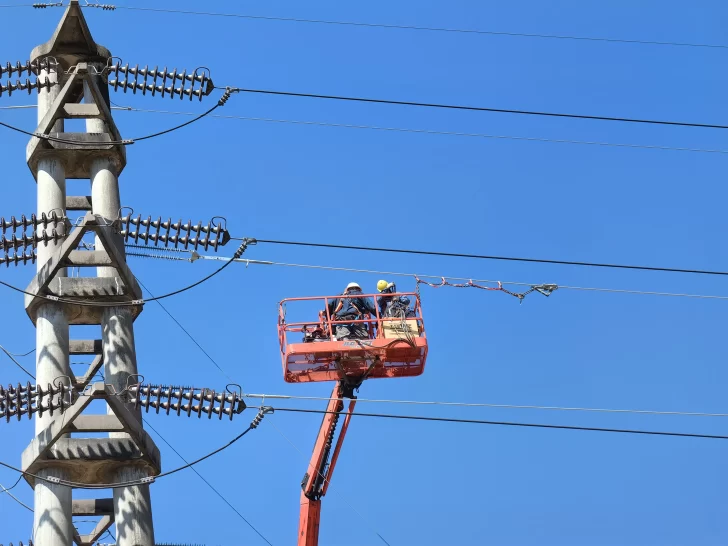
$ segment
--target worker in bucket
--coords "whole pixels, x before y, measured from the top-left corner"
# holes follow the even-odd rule
[[[388,306],[389,306],[393,298],[390,294],[396,293],[396,287],[394,283],[388,282],[385,280],[379,280],[377,283],[377,290],[383,295],[377,298],[377,301],[379,309],[380,317],[384,317]]]
[[[395,284],[381,279],[377,284],[377,290],[384,295],[377,298],[377,302],[379,307],[380,317],[387,318],[395,317],[400,318],[411,317],[415,315],[414,311],[410,306],[410,299],[406,296],[395,296],[397,290]]]
[[[342,296],[330,304],[329,311],[334,321],[338,321],[359,320],[363,319],[365,314],[376,316],[376,310],[373,304],[368,298],[362,297],[362,289],[357,283],[353,282],[348,284]],[[365,323],[344,323],[342,324],[336,324],[335,335],[337,340],[356,339],[367,339],[369,336],[368,330]]]

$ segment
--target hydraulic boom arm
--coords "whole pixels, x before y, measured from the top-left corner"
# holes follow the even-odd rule
[[[346,433],[356,402],[351,389],[347,389],[343,383],[337,383],[334,388],[316,440],[309,468],[302,481],[301,508],[300,514],[298,546],[318,546],[321,506],[321,498],[326,494]],[[344,403],[341,399],[345,397],[351,398],[338,436],[334,447],[334,439],[339,418],[344,410]]]

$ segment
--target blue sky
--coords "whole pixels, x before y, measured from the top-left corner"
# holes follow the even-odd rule
[[[237,236],[726,270],[726,155],[376,131],[209,118],[182,131],[132,146],[121,179],[122,202],[144,215],[206,219],[221,214]],[[394,545],[716,545],[728,542],[726,445],[723,441],[362,419],[352,423],[322,515],[321,545],[383,545],[376,533]],[[216,84],[617,116],[728,123],[726,50],[395,30],[135,12],[86,10],[93,37],[130,64],[210,68]],[[364,384],[361,397],[540,405],[725,412],[725,301],[560,290],[548,299],[534,294],[522,304],[500,292],[424,288],[423,303],[431,349],[424,376]],[[349,3],[329,1],[252,3],[178,0],[172,7],[275,16],[698,43],[724,44],[728,7],[722,2],[434,1]],[[283,382],[276,335],[277,302],[283,298],[337,293],[352,279],[372,290],[379,276],[236,264],[203,286],[164,303],[246,392],[326,396],[332,384],[288,385]],[[486,134],[727,150],[728,138],[720,131],[237,95],[219,112],[224,115]],[[278,413],[234,447],[199,465],[199,471],[275,545],[292,544],[296,534],[301,481],[321,416]],[[723,278],[270,246],[260,244],[246,253],[251,259],[575,286],[728,295]],[[153,485],[156,540],[225,545],[264,543],[189,470]],[[150,382],[223,387],[227,381],[157,305],[150,303],[135,324],[139,368]],[[450,417],[728,434],[724,418],[434,408],[408,411]],[[189,460],[226,443],[255,416],[252,409],[231,423],[149,415],[150,423]],[[61,10],[2,9],[1,63],[22,59],[52,34]],[[35,185],[24,161],[25,137],[5,132],[0,149],[4,180],[1,216],[29,214],[35,209]],[[133,270],[155,294],[181,287],[214,270],[215,262],[190,264],[130,259]],[[15,353],[33,349],[35,334],[18,294],[3,290],[1,344]],[[0,496],[0,542],[28,540],[33,516],[6,496]],[[141,136],[179,123],[184,117],[119,111],[115,117],[124,137]],[[3,424],[0,458],[17,466],[34,429],[31,422]],[[213,99],[201,104],[111,93],[114,103],[148,109],[202,112]],[[0,111],[1,120],[34,130],[35,111]],[[33,270],[19,267],[0,271],[2,280],[25,287]],[[2,384],[26,380],[4,355],[0,357]],[[166,470],[181,464],[174,453],[156,437]],[[361,403],[362,411],[407,412],[409,408]],[[88,181],[68,181],[69,194],[88,194]],[[34,97],[0,98],[0,106],[32,104]],[[32,491],[24,484],[13,490],[21,500],[32,503]],[[0,468],[0,483],[9,486],[18,477]],[[172,2],[154,1],[127,5],[171,8]],[[297,402],[296,406],[320,410],[325,404]],[[95,336],[93,329],[78,329],[73,337]],[[412,290],[414,283],[401,278],[398,287]]]

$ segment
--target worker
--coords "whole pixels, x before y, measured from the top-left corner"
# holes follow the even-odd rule
[[[377,289],[380,293],[385,294],[392,294],[396,293],[396,287],[394,283],[388,282],[385,280],[379,280],[377,283]],[[379,297],[378,296],[377,301],[379,308],[380,317],[384,317],[386,313],[387,308],[390,304],[394,296],[388,295],[383,295]]]
[[[353,282],[348,284],[341,298],[329,304],[329,311],[334,321],[361,320],[365,314],[376,315],[376,310],[373,304],[368,298],[362,297],[362,289],[357,283]],[[368,338],[368,331],[364,323],[336,324],[335,335],[337,340],[354,339],[364,339]]]

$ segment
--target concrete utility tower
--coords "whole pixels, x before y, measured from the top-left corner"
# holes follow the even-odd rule
[[[161,472],[160,452],[142,427],[141,413],[115,395],[127,387],[130,376],[137,374],[133,321],[142,310],[140,289],[126,264],[122,236],[111,224],[118,219],[121,206],[118,178],[126,163],[125,147],[110,113],[106,69],[111,53],[94,41],[77,0],[71,0],[51,40],[33,49],[31,63],[50,60],[37,75],[58,83],[38,93],[38,137],[32,137],[27,147],[27,162],[37,182],[37,214],[64,214],[68,211],[86,211],[84,219],[75,226],[57,224],[54,241],[38,244],[38,270],[25,299],[26,310],[37,329],[37,383],[39,387],[70,380],[72,406],[60,415],[46,413],[36,418],[36,435],[22,455],[22,469],[47,480],[25,477],[34,489],[34,543],[39,546],[93,545],[114,522],[118,546],[153,546],[154,540],[149,484],[135,484]],[[69,481],[78,484],[103,484],[136,482],[131,486],[114,488],[112,497],[93,500],[74,500]],[[72,524],[73,516],[103,516],[92,534],[79,537]],[[94,355],[85,376],[76,378],[69,367],[69,355]],[[78,325],[99,325],[99,339],[72,339],[73,328]],[[96,267],[96,276],[67,277],[66,272],[69,267]],[[101,415],[84,413],[92,400],[105,400],[108,413]],[[64,121],[86,119],[86,132],[64,132]],[[81,251],[83,235],[94,231],[95,249]],[[103,365],[106,382],[88,385]],[[73,182],[73,191],[68,195],[67,180],[90,180],[90,192],[85,182]],[[108,438],[83,438],[84,434],[108,432]],[[88,396],[75,396],[85,389]]]

